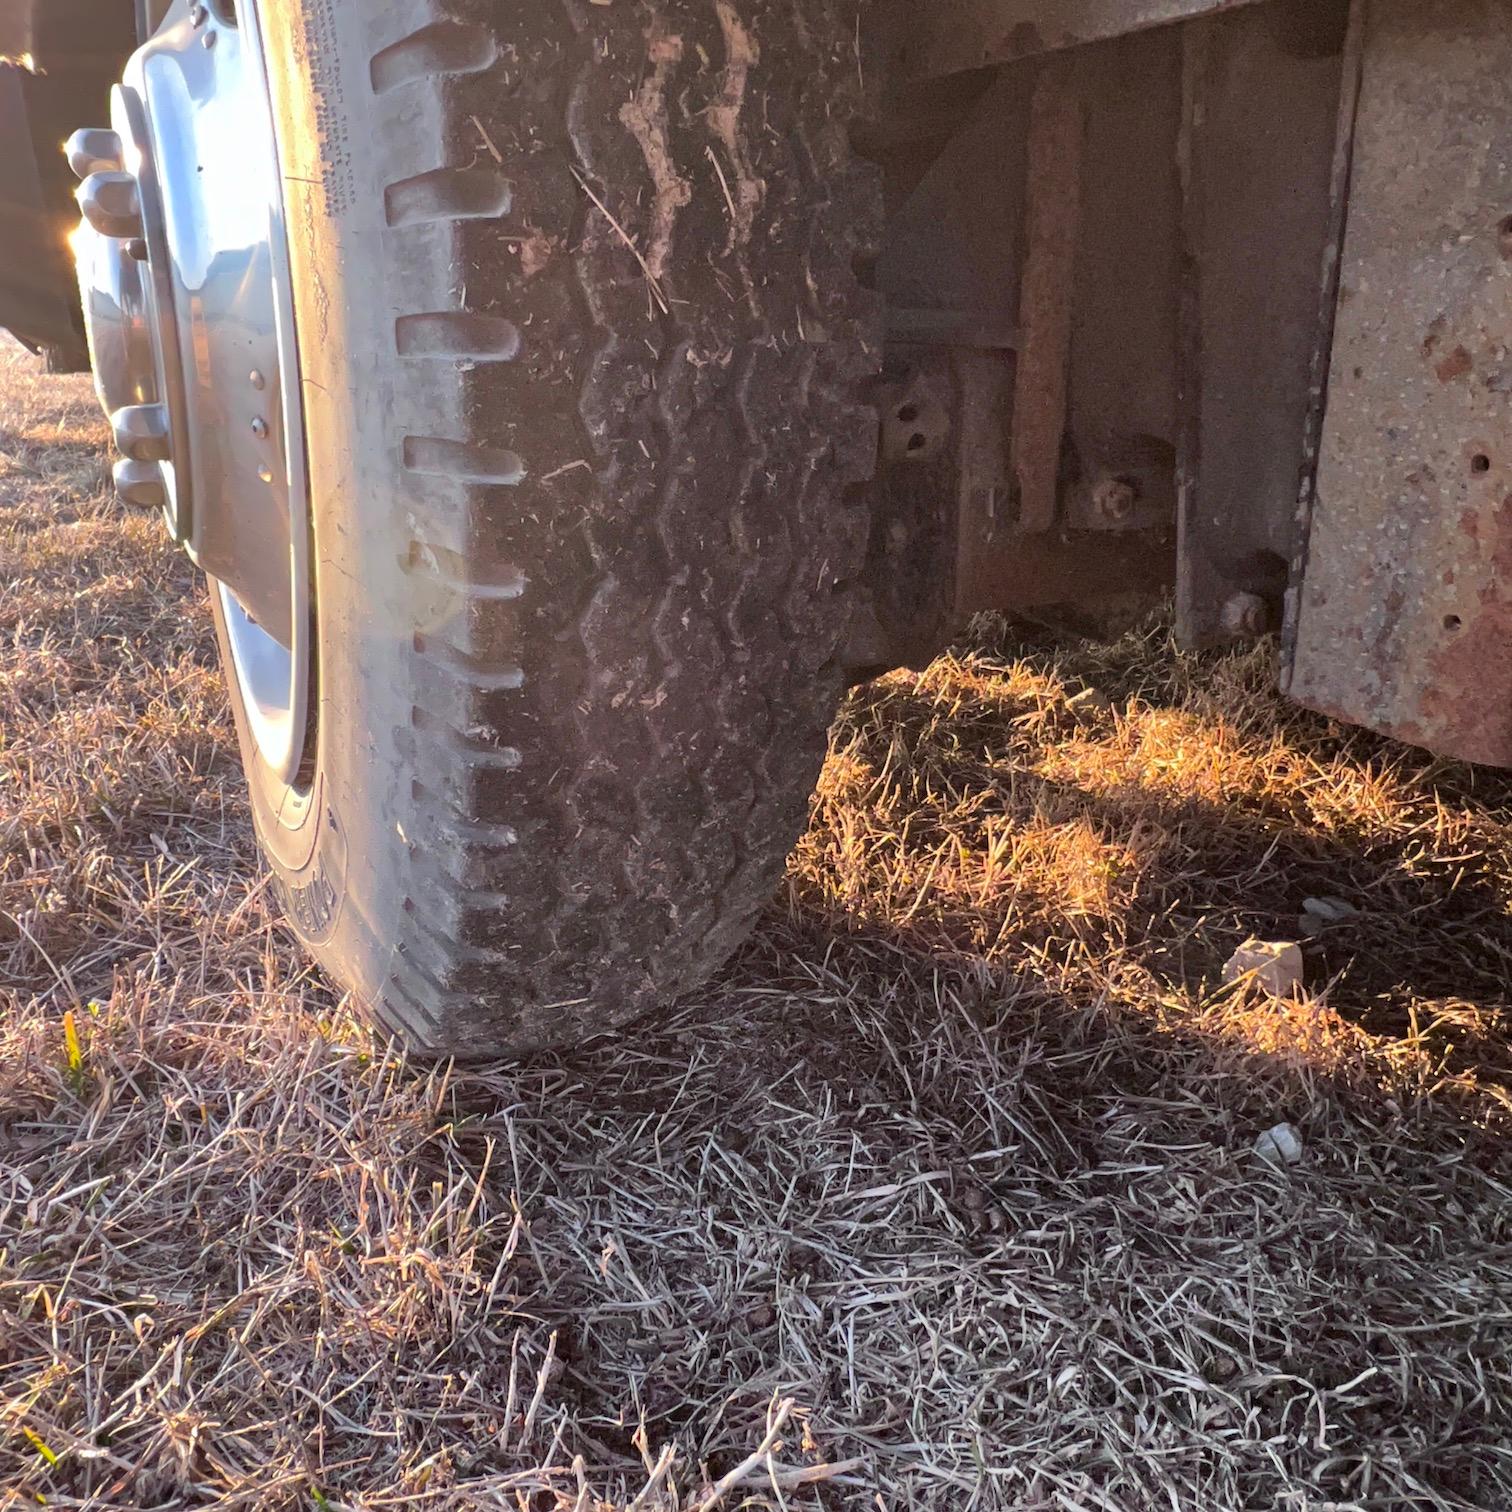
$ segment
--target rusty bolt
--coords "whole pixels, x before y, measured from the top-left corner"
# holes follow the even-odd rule
[[[1231,596],[1224,604],[1222,614],[1222,624],[1225,631],[1236,637],[1256,638],[1264,634],[1269,626],[1269,611],[1265,599],[1253,593],[1239,593]]]
[[[1092,493],[1092,505],[1097,516],[1104,521],[1117,524],[1126,521],[1133,513],[1138,502],[1138,489],[1125,479],[1109,475],[1101,478],[1094,486]]]

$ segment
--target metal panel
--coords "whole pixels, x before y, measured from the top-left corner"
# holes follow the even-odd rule
[[[1254,0],[924,0],[900,9],[898,65],[901,79],[925,78],[1021,60],[1040,54],[1107,39],[1248,4]]]
[[[1186,115],[1182,148],[1187,291],[1183,352],[1185,403],[1177,612],[1181,640],[1194,648],[1278,625],[1294,550],[1298,494],[1310,476],[1309,419],[1316,405],[1314,360],[1326,326],[1319,298],[1340,225],[1344,185],[1333,173],[1340,123],[1341,82],[1351,70],[1347,0],[1282,0],[1275,6],[1198,22],[1184,28]],[[1305,22],[1317,45],[1299,48],[1295,20]]]
[[[1316,501],[1306,554],[1290,692],[1306,705],[1436,750],[1483,762],[1512,766],[1512,218],[1512,116],[1506,88],[1512,73],[1512,26],[1503,0],[1374,0],[1367,32],[1351,205]]]
[[[955,342],[967,330],[988,338],[993,346],[1013,345],[1016,341],[1030,91],[1021,75],[1010,73],[997,78],[986,91],[975,91],[943,125],[943,135],[925,143],[922,164],[870,142],[866,148],[885,165],[889,210],[887,233],[877,273],[895,339],[925,342]]]

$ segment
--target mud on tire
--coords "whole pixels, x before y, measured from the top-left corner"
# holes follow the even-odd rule
[[[320,689],[317,746],[296,790],[251,772],[258,829],[300,931],[327,966],[409,1043],[430,1050],[477,1055],[567,1040],[632,1018],[716,969],[748,931],[801,827],[842,679],[836,660],[869,527],[862,490],[875,450],[875,415],[859,400],[880,356],[877,310],[854,270],[873,251],[880,208],[875,178],[849,154],[847,122],[858,106],[857,0],[472,0],[392,0],[361,6],[264,7],[287,188],[313,497]]]

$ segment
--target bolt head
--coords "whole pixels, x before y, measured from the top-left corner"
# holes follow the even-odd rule
[[[190,17],[192,24],[196,27],[202,26],[206,21],[208,14],[205,4],[196,4],[191,8]]]
[[[218,34],[214,29],[205,31],[201,38],[202,46],[207,49],[213,48],[217,44]]]
[[[92,172],[79,187],[76,197],[85,220],[100,234],[116,238],[140,238],[143,232],[140,196],[135,177],[121,170]]]
[[[255,390],[260,391],[264,389],[265,385],[265,379],[263,374],[258,370],[253,370],[249,376],[249,380],[251,387]]]
[[[154,404],[125,406],[112,414],[111,423],[117,447],[125,457],[144,462],[166,461],[170,455],[168,414],[163,406]]]
[[[96,172],[121,170],[125,159],[121,139],[116,132],[103,128],[83,128],[70,135],[64,149],[72,171],[81,180]]]
[[[160,469],[156,462],[124,459],[115,464],[112,475],[118,495],[130,506],[147,509],[160,509],[166,505],[167,495]]]
[[[267,420],[260,416],[256,416],[251,423],[251,429],[254,436],[259,439],[266,439],[269,434],[269,426]]]
[[[1222,623],[1225,631],[1235,637],[1256,638],[1266,633],[1269,627],[1270,618],[1269,607],[1261,596],[1250,593],[1239,593],[1232,596],[1225,602],[1222,613]]]
[[[1138,491],[1135,485],[1124,479],[1110,476],[1100,479],[1094,487],[1092,495],[1093,508],[1100,518],[1111,523],[1120,523],[1128,519],[1134,512],[1138,502]]]

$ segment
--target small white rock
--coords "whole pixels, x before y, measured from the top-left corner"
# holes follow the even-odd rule
[[[1296,1164],[1301,1158],[1304,1146],[1299,1131],[1289,1123],[1281,1123],[1259,1135],[1254,1143],[1254,1153],[1263,1159],[1276,1164]]]
[[[1334,897],[1308,897],[1302,905],[1304,913],[1313,914],[1325,923],[1341,923],[1359,915],[1360,910],[1345,899]]]
[[[1275,998],[1292,998],[1302,988],[1304,977],[1304,963],[1301,947],[1294,942],[1269,942],[1252,939],[1239,946],[1223,968],[1224,983],[1241,982]]]
[[[1311,897],[1304,900],[1299,918],[1299,930],[1306,938],[1313,938],[1332,927],[1347,923],[1359,917],[1361,911],[1346,900],[1335,897]]]

